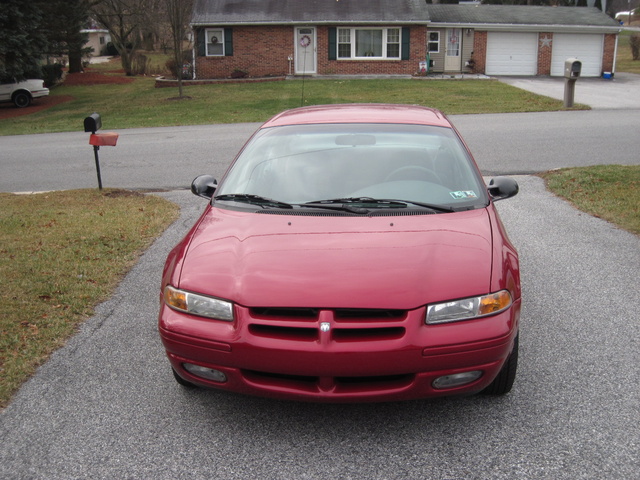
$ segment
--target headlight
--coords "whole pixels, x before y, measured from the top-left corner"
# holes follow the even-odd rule
[[[472,319],[500,313],[512,305],[512,300],[508,291],[504,290],[499,292],[483,296],[469,298],[436,304],[430,305],[427,307],[426,324],[438,324]]]
[[[166,304],[173,309],[195,315],[227,321],[233,321],[233,304],[227,301],[180,290],[167,286],[164,291],[164,299]]]

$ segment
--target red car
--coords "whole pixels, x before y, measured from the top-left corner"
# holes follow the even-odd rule
[[[192,191],[210,202],[195,225],[170,253],[163,272],[159,318],[160,335],[177,381],[184,386],[213,387],[241,393],[288,399],[330,402],[388,401],[474,393],[504,394],[510,391],[516,375],[521,294],[518,254],[507,237],[493,202],[516,195],[519,186],[511,179],[497,176],[487,187],[469,150],[447,118],[439,111],[417,106],[370,104],[303,107],[283,112],[262,125],[243,148],[219,184],[207,174],[194,179]]]

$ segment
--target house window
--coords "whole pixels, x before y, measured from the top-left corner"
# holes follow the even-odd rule
[[[351,29],[339,29],[338,34],[338,58],[351,58]]]
[[[225,56],[224,47],[224,29],[220,28],[214,29],[206,29],[206,56]]]
[[[428,52],[431,53],[439,53],[440,39],[440,32],[434,31],[436,32],[429,32],[428,41]]]
[[[348,58],[363,59],[377,58],[386,59],[399,59],[401,54],[401,37],[400,28],[338,28],[337,54],[338,58],[344,59]]]

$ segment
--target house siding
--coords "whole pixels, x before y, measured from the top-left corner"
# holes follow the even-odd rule
[[[463,28],[461,31],[463,36],[462,51],[461,50],[462,58],[462,72],[469,72],[473,70],[472,67],[467,65],[473,56],[475,44],[474,35],[474,30],[472,29]]]
[[[290,74],[289,56],[295,58],[294,45],[294,26],[262,26],[234,26],[233,31],[233,56],[196,56],[196,79],[207,79],[228,78],[238,71],[246,72],[249,77],[283,76]],[[426,57],[426,26],[417,26],[413,25],[409,27],[409,58],[405,60],[329,60],[329,26],[316,26],[317,41],[317,75],[415,75],[419,69],[419,62],[424,61]],[[367,27],[359,23],[358,27]],[[195,38],[200,38],[196,33]]]
[[[553,33],[549,32],[542,32],[538,34],[538,54],[537,75],[550,75],[551,67],[553,44]],[[552,40],[550,42],[544,42],[544,38]],[[544,43],[550,43],[547,45]]]
[[[488,31],[475,31],[474,36],[474,48],[473,52],[474,67],[473,71],[477,73],[484,73],[486,66],[487,41],[488,35]]]
[[[323,75],[415,75],[419,70],[419,62],[426,60],[426,26],[413,26],[409,28],[410,35],[409,60],[375,60],[371,61],[361,60],[329,60],[329,27],[322,26],[317,28],[318,62],[318,74]],[[367,25],[357,25],[361,27]]]
[[[237,71],[241,71],[252,77],[279,76],[288,74],[289,70],[288,56],[294,54],[293,35],[293,28],[288,26],[250,27],[237,26],[233,28],[233,56],[196,56],[196,78],[202,79],[229,78]]]
[[[554,34],[551,32],[540,32],[538,35],[538,50],[537,71],[536,75],[550,75],[553,50],[553,40]],[[474,49],[472,57],[475,63],[473,71],[477,73],[485,73],[486,69],[486,60],[488,31],[474,31]],[[602,64],[602,70],[606,72],[613,72],[615,56],[615,49],[617,38],[617,34],[605,34],[604,38]],[[543,40],[545,38],[551,39],[550,45],[544,45]]]
[[[295,59],[295,45],[294,26],[233,26],[233,56],[196,56],[196,79],[217,79],[235,77],[238,71],[244,72],[250,77],[286,76],[295,71],[295,66],[289,62],[289,56]],[[317,75],[414,75],[418,73],[420,63],[427,58],[427,27],[418,25],[404,26],[409,29],[410,37],[409,60],[346,60],[330,59],[329,38],[330,26],[316,26],[317,64]],[[462,71],[471,71],[485,74],[488,32],[475,30],[468,35],[463,27]],[[537,75],[550,75],[553,49],[553,32],[539,32],[538,39]],[[602,71],[613,72],[617,34],[604,34]],[[446,29],[431,29],[441,31],[440,52],[429,57],[436,62],[432,72],[442,72],[444,67],[444,52],[446,37]],[[469,59],[473,59],[473,67],[469,68],[465,66]],[[543,38],[551,39],[550,45],[544,45]],[[367,27],[366,23],[358,26]]]
[[[617,38],[617,35],[613,34],[605,34],[604,40],[603,53],[603,57],[602,66],[603,72],[613,72],[615,61],[615,54]]]

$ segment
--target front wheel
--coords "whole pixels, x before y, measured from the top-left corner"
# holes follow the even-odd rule
[[[13,99],[12,99],[15,106],[19,108],[24,108],[30,105],[31,103],[31,97],[28,93],[24,92],[19,92],[15,94],[14,93]]]
[[[515,380],[518,360],[518,352],[519,334],[515,337],[513,349],[510,355],[505,362],[502,368],[492,383],[481,392],[482,394],[491,395],[503,395],[507,393],[511,390]]]

